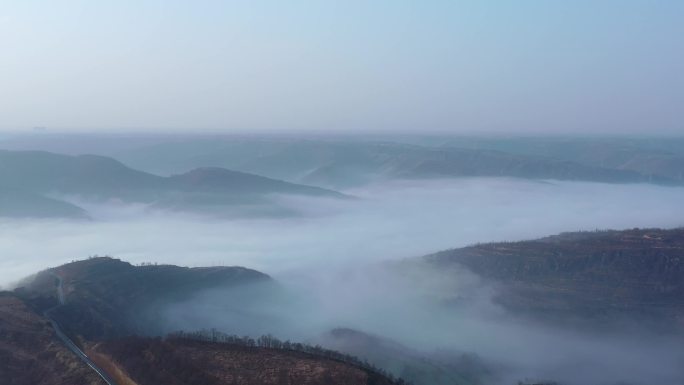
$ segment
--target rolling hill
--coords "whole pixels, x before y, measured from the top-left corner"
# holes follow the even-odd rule
[[[633,230],[568,233],[530,241],[482,244],[469,247],[443,251],[423,258],[436,267],[463,266],[477,274],[498,284],[498,301],[506,307],[514,311],[557,320],[586,319],[648,321],[667,328],[681,329],[684,325],[684,229],[663,230],[659,229],[631,229]]]
[[[250,174],[217,168],[202,168],[169,177],[163,177],[132,169],[113,159],[94,155],[69,156],[37,151],[0,151],[0,179],[3,187],[0,193],[0,214],[7,216],[45,217],[64,216],[83,216],[84,212],[77,207],[64,201],[67,197],[96,202],[116,202],[148,204],[158,208],[171,208],[182,211],[208,211],[245,204],[256,206],[272,207],[277,205],[270,197],[275,194],[290,194],[323,197],[342,198],[346,196],[334,191],[290,183]]]
[[[215,288],[226,290],[257,284],[274,284],[266,274],[240,267],[217,267],[187,268],[169,265],[148,265],[135,266],[109,257],[97,257],[68,264],[41,272],[25,281],[25,285],[12,292],[0,292],[0,355],[7,364],[0,367],[1,379],[12,379],[7,385],[100,385],[98,377],[56,338],[58,325],[60,331],[117,385],[156,385],[160,383],[184,385],[236,385],[259,384],[286,385],[400,385],[404,383],[350,356],[299,343],[281,342],[266,335],[256,342],[248,337],[217,338],[215,331],[206,338],[204,333],[176,334],[164,338],[134,336],[152,332],[148,328],[142,331],[132,319],[139,318],[142,311],[167,302],[185,298],[199,291]],[[154,322],[149,317],[143,322]]]
[[[66,304],[53,312],[54,317],[64,325],[66,330],[89,339],[124,336],[138,333],[153,334],[160,330],[153,320],[159,318],[155,311],[166,303],[186,298],[199,291],[214,288],[229,288],[243,285],[272,282],[268,276],[256,271],[240,267],[222,267],[186,268],[170,265],[155,265],[135,266],[119,260],[106,257],[99,257],[64,265],[50,271],[39,273],[22,290],[23,298],[41,308],[56,301],[55,275],[61,277]]]

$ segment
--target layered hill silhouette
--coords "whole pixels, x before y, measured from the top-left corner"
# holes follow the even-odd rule
[[[648,183],[672,185],[684,185],[682,138],[574,137],[386,137],[306,138],[267,136],[149,136],[105,137],[78,135],[66,137],[47,136],[7,138],[1,145],[9,149],[40,149],[59,152],[78,152],[77,148],[88,148],[95,153],[111,156],[134,168],[160,175],[180,174],[201,167],[221,167],[287,181],[337,189],[395,178],[440,178],[492,176],[614,183]]]
[[[450,147],[496,150],[515,154],[537,156],[570,161],[586,165],[603,167],[613,169],[634,171],[647,177],[664,178],[680,183],[684,182],[684,139],[680,137],[656,137],[652,138],[606,137],[586,138],[558,137],[532,138],[459,138],[446,141],[443,145]]]
[[[414,179],[468,177],[506,177],[618,183],[645,183],[678,184],[682,182],[681,175],[665,170],[659,173],[657,163],[650,170],[632,167],[625,167],[598,159],[584,162],[577,156],[556,156],[553,151],[539,152],[521,150],[518,146],[510,150],[504,145],[488,147],[472,140],[436,146],[407,144],[392,142],[325,140],[218,138],[211,141],[200,138],[194,140],[168,141],[117,152],[115,156],[128,164],[161,174],[170,174],[196,167],[210,165],[224,167],[290,181],[334,188],[341,188],[389,179]],[[674,167],[669,163],[662,166],[668,169]]]
[[[324,197],[343,198],[343,194],[321,188],[294,184],[255,175],[218,168],[199,168],[186,173],[169,177],[163,177],[132,169],[111,158],[93,155],[70,156],[36,151],[0,151],[0,216],[27,217],[81,217],[85,215],[84,210],[64,201],[63,197],[70,197],[93,202],[116,202],[149,204],[155,207],[192,211],[209,211],[241,205],[275,206],[269,197],[275,194],[289,194]]]

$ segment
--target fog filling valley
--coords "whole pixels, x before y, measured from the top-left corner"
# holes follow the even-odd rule
[[[684,188],[636,184],[628,185],[487,178],[468,178],[438,181],[395,181],[343,192],[359,199],[345,200],[283,196],[276,198],[286,207],[293,209],[299,215],[272,219],[258,218],[226,219],[152,210],[142,206],[96,205],[78,202],[92,214],[94,220],[0,220],[0,285],[10,288],[18,279],[45,268],[97,254],[108,255],[133,263],[151,262],[193,266],[240,265],[270,274],[281,288],[275,296],[267,288],[253,287],[230,291],[210,291],[166,309],[165,331],[215,328],[234,335],[271,333],[280,338],[325,343],[325,334],[333,328],[344,327],[384,337],[421,352],[448,351],[473,352],[501,368],[500,383],[511,383],[524,377],[549,378],[571,384],[607,384],[616,382],[673,384],[684,381],[682,340],[640,333],[624,334],[555,329],[516,318],[491,301],[492,284],[467,271],[436,271],[416,261],[407,272],[405,259],[474,243],[531,239],[566,231],[644,227],[675,227],[684,225]],[[468,300],[446,306],[453,297]]]

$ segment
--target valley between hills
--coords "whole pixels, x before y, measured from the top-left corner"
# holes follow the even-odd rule
[[[265,274],[242,267],[187,268],[169,265],[134,265],[109,257],[96,257],[45,270],[25,280],[19,288],[0,293],[0,355],[7,364],[0,367],[0,378],[13,379],[2,384],[20,385],[103,384],[103,380],[61,341],[52,320],[62,329],[64,334],[118,385],[194,384],[400,384],[407,382],[418,384],[485,384],[497,377],[497,366],[476,355],[453,356],[447,360],[436,355],[422,355],[391,340],[350,329],[331,330],[324,347],[299,341],[285,341],[272,336],[256,338],[233,336],[230,330],[186,330],[160,335],[162,311],[165,305],[193,298],[194,294],[209,290],[228,292],[252,286],[268,291],[278,291],[280,284]],[[484,244],[446,251],[393,264],[392,269],[405,269],[408,264],[425,262],[443,269],[455,264],[497,284],[494,301],[522,318],[565,327],[579,323],[585,328],[597,323],[627,327],[630,322],[657,325],[664,334],[681,332],[684,306],[681,300],[684,280],[684,230],[632,229],[633,230],[567,233],[531,241]]]

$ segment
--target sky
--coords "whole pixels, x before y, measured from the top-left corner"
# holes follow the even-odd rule
[[[675,134],[684,132],[684,48],[684,1],[584,1],[406,1],[402,0],[288,1],[191,1],[161,0],[77,1],[0,0],[0,130],[23,131],[41,127],[57,131],[218,131],[222,132],[283,131],[405,132],[476,133],[656,133]]]

